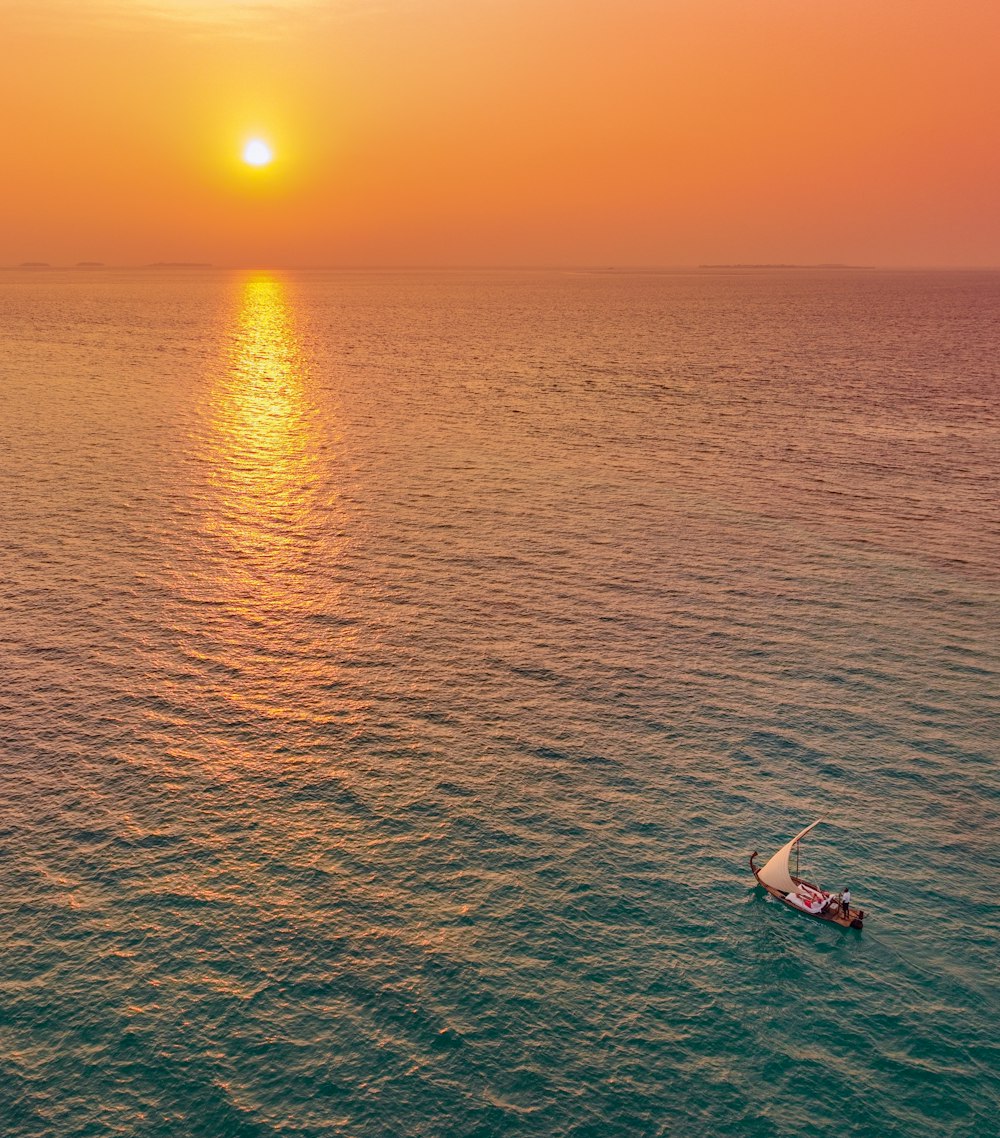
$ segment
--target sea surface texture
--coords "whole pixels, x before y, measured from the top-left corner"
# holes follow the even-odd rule
[[[0,1132],[6,1138],[613,1138],[617,1136],[981,1136],[1000,1134],[1000,744],[1000,363],[1000,274],[799,271],[648,274],[284,274],[103,271],[0,273]],[[824,925],[764,897],[747,868],[819,816],[826,820],[802,845],[803,872],[869,911],[863,933]]]

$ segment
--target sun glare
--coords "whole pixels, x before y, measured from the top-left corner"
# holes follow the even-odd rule
[[[271,148],[262,139],[253,139],[248,141],[243,151],[243,160],[248,164],[255,167],[267,166],[273,159]]]

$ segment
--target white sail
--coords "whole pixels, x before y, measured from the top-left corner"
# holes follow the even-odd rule
[[[758,875],[761,881],[767,885],[784,892],[793,892],[796,886],[790,875],[789,860],[795,844],[817,825],[822,820],[818,820],[805,828],[785,845],[778,850],[760,870]]]

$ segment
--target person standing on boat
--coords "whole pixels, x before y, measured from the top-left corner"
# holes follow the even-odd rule
[[[842,916],[845,918],[849,917],[850,909],[851,894],[849,888],[845,888],[842,892],[841,897]]]

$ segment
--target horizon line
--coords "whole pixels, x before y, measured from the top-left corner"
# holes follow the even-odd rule
[[[1000,265],[896,263],[892,264],[862,264],[831,262],[712,262],[677,264],[539,263],[462,263],[444,264],[413,262],[409,263],[351,263],[307,264],[217,263],[192,261],[121,262],[108,263],[88,260],[71,263],[59,263],[32,260],[0,265],[0,271],[42,272],[47,271],[100,271],[105,270],[200,271],[403,272],[538,272],[645,273],[738,270],[776,271],[787,270],[858,271],[917,271],[1000,272]]]

